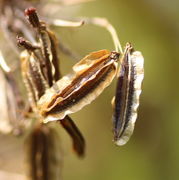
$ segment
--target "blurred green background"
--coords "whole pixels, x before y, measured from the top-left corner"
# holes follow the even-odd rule
[[[126,180],[171,180],[175,180],[179,179],[179,129],[179,109],[178,99],[179,86],[178,81],[179,75],[178,71],[179,63],[178,58],[179,23],[179,13],[178,9],[179,5],[179,1],[175,0],[168,1],[166,0],[137,0],[133,1],[129,0],[100,0],[84,4],[75,15],[92,17],[96,16],[105,17],[113,24],[117,31],[123,47],[126,42],[131,42],[136,50],[142,51],[145,61],[145,76],[144,80],[140,106],[134,134],[128,143],[122,147],[117,147],[112,143],[111,120],[112,111],[110,102],[113,96],[115,89],[115,82],[108,88],[104,92],[96,101],[73,116],[84,134],[86,138],[87,146],[86,158],[79,162],[74,155],[69,153],[66,158],[64,175],[66,179],[105,180],[117,180],[121,179]],[[109,35],[105,30],[97,27],[86,26],[76,31],[73,36],[67,36],[68,40],[74,49],[84,55],[92,51],[105,48],[113,50],[113,45]]]
[[[133,1],[129,0],[99,0],[95,1],[73,6],[62,8],[58,15],[64,18],[88,16],[86,17],[105,17],[113,24],[117,31],[123,46],[127,42],[131,42],[136,50],[141,51],[145,59],[145,75],[142,92],[139,111],[134,133],[129,142],[124,147],[118,147],[113,144],[112,126],[111,117],[112,114],[111,101],[115,91],[115,82],[105,90],[103,94],[99,97],[93,103],[77,113],[72,115],[72,117],[78,125],[85,137],[87,146],[86,151],[86,157],[83,159],[79,159],[72,153],[70,148],[71,144],[69,137],[62,131],[62,141],[64,157],[64,163],[63,174],[64,180],[142,180],[178,180],[179,178],[179,115],[179,94],[179,86],[178,81],[179,75],[178,71],[179,63],[178,59],[179,21],[179,0],[137,0]],[[81,56],[100,49],[106,49],[113,50],[113,44],[109,34],[104,29],[88,25],[75,29],[60,28],[55,32],[59,33],[62,40]],[[65,55],[61,55],[61,64],[63,73],[69,72],[71,67],[75,62]],[[9,154],[8,158],[15,162],[21,157],[19,150],[18,140],[13,138],[12,142],[17,142],[14,148],[17,154]],[[22,172],[22,168],[12,166],[10,171]],[[1,169],[8,169],[1,163]]]

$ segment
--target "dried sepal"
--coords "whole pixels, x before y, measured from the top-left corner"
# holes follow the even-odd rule
[[[126,144],[133,132],[135,123],[137,116],[137,109],[139,105],[139,97],[141,93],[141,86],[144,75],[143,65],[144,61],[142,54],[138,51],[134,51],[131,45],[127,43],[123,58],[121,59],[121,63],[118,80],[117,82],[116,95],[112,102],[114,109],[113,121],[114,133],[114,140],[117,145],[122,145]]]
[[[38,105],[39,113],[45,118],[44,122],[62,119],[67,115],[78,111],[88,104],[89,104],[100,95],[103,91],[112,81],[116,74],[117,65],[118,57],[119,59],[119,54],[115,52],[111,52],[104,50],[92,53],[83,59],[73,67],[74,72],[63,77],[52,86],[52,88],[48,89],[44,95],[39,99]],[[90,66],[86,66],[86,62],[88,65]],[[99,53],[101,55],[99,58]]]

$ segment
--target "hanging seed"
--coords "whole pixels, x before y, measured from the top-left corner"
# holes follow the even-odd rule
[[[115,52],[110,52],[106,50],[102,50],[97,52],[92,53],[83,59],[73,67],[74,72],[64,77],[58,81],[48,90],[46,92],[40,99],[38,103],[39,112],[45,118],[44,122],[62,119],[67,115],[78,111],[88,104],[90,104],[96,97],[100,95],[105,88],[111,83],[116,74],[117,63],[119,54]]]
[[[122,57],[121,64],[119,74],[116,91],[116,95],[112,102],[114,109],[113,121],[114,131],[114,140],[117,145],[124,145],[129,139],[133,132],[135,123],[137,116],[137,109],[139,105],[139,97],[141,93],[141,86],[144,75],[143,65],[144,61],[142,54],[138,51],[133,51],[133,50],[130,44],[127,44],[126,47],[123,58]]]

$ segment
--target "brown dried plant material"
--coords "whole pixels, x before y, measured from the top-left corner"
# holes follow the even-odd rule
[[[116,91],[116,95],[112,102],[114,110],[113,120],[114,140],[117,145],[122,145],[126,144],[133,132],[136,119],[137,119],[137,111],[139,104],[139,99],[141,92],[141,87],[144,76],[144,67],[143,69],[144,60],[142,54],[138,51],[134,51],[131,45],[128,43],[125,50],[124,54],[121,60],[121,64],[118,76],[117,86]]]
[[[49,87],[54,83],[60,78],[59,62],[57,47],[57,41],[54,33],[47,28],[44,22],[41,23],[36,12],[35,8],[31,8],[26,10],[26,16],[30,16],[30,23],[37,24],[32,26],[39,31],[37,31],[39,43],[36,45],[31,44],[30,42],[21,37],[17,37],[18,44],[26,49],[26,50],[22,52],[20,57],[21,61],[21,69],[22,75],[28,94],[28,98],[34,114],[32,117],[35,117],[35,124],[41,124],[43,119],[38,113],[37,108],[37,102]],[[58,126],[60,124],[67,132],[70,136],[73,142],[73,146],[75,153],[79,156],[83,156],[85,149],[85,144],[84,139],[82,135],[79,130],[70,117],[66,116],[62,121],[64,121],[56,125]],[[47,69],[52,69],[48,72]],[[39,22],[40,23],[36,23],[36,21]]]
[[[119,54],[115,52],[110,52],[106,50],[102,50],[100,51],[94,52],[88,55],[73,67],[73,73],[65,76],[54,84],[51,88],[47,90],[45,94],[42,96],[38,102],[38,108],[41,115],[45,118],[44,122],[62,119],[67,115],[78,111],[88,104],[89,104],[100,95],[103,91],[112,81],[116,74],[117,67],[117,63],[119,56]]]
[[[33,129],[32,130],[27,138],[25,142],[26,158],[26,164],[28,172],[28,179],[31,180],[31,179],[36,180],[60,180],[61,178],[62,172],[62,158],[63,156],[60,145],[61,146],[59,133],[59,129],[55,126],[51,124],[45,125],[40,125]]]
[[[106,19],[100,18],[86,18],[87,24],[92,24],[106,28],[112,36],[115,47],[115,51],[102,50],[89,54],[75,65],[74,64],[72,73],[62,77],[59,68],[59,61],[57,49],[58,43],[54,34],[47,26],[45,22],[42,22],[39,18],[35,8],[29,8],[25,10],[25,15],[32,26],[31,30],[24,20],[21,11],[26,5],[26,0],[18,8],[17,0],[12,1],[3,1],[0,5],[1,11],[1,19],[3,19],[5,32],[10,36],[18,33],[30,41],[18,37],[18,44],[24,47],[25,51],[21,52],[21,69],[24,82],[27,89],[28,97],[30,104],[32,117],[31,121],[35,122],[26,140],[26,145],[28,173],[28,178],[35,180],[53,180],[60,179],[61,175],[61,159],[62,155],[60,149],[60,141],[57,127],[60,123],[70,136],[73,142],[73,148],[76,154],[80,157],[84,155],[85,147],[85,141],[79,130],[68,115],[69,114],[77,112],[98,97],[106,87],[110,85],[117,73],[117,69],[119,58],[119,51],[122,55],[121,66],[119,73],[117,93],[114,102],[114,138],[117,145],[122,145],[126,143],[133,131],[134,125],[137,115],[136,111],[139,104],[139,99],[141,83],[143,78],[143,58],[140,52],[133,52],[127,44],[124,54],[123,52],[116,32],[112,25]],[[4,74],[9,84],[8,97],[15,96],[7,101],[15,100],[16,105],[20,107],[18,99],[19,95],[16,90],[17,89],[13,79],[11,73]],[[84,21],[74,22],[54,19],[49,25],[78,27],[84,24]],[[71,0],[72,4],[80,1]],[[53,122],[47,123],[47,122],[56,120],[57,123]],[[17,10],[15,14],[13,8]],[[14,28],[15,24],[19,25]],[[29,0],[29,3],[33,2]]]
[[[80,157],[84,157],[85,153],[85,140],[82,135],[81,133],[75,124],[69,116],[66,116],[63,120],[59,120],[58,123],[62,123],[61,124],[66,131],[67,131],[71,138],[73,142],[73,149],[76,154]]]

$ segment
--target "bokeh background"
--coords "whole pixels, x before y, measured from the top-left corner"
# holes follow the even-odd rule
[[[85,16],[90,17],[105,17],[113,24],[117,31],[122,45],[124,46],[126,42],[131,42],[136,50],[141,51],[145,59],[145,75],[142,92],[139,111],[134,133],[129,142],[124,147],[118,147],[113,144],[112,139],[113,138],[111,116],[112,114],[111,101],[115,91],[115,81],[105,90],[103,94],[99,97],[91,104],[72,116],[84,135],[86,140],[86,157],[82,159],[78,159],[70,149],[71,143],[69,138],[65,132],[61,131],[61,138],[64,157],[63,174],[64,180],[143,180],[179,180],[179,94],[179,69],[178,53],[179,29],[179,0],[137,0],[133,1],[129,0],[98,0],[72,6],[64,7],[55,14],[59,17],[68,19],[72,18]],[[57,35],[60,34],[61,40],[67,44],[81,57],[93,51],[101,49],[106,49],[113,50],[113,44],[109,34],[104,29],[90,25],[85,25],[77,29],[65,28],[59,28],[55,29]],[[0,170],[23,174],[23,156],[22,151],[23,147],[21,139],[1,136],[0,147]],[[67,73],[75,62],[67,56],[61,53],[61,67],[63,74]]]

